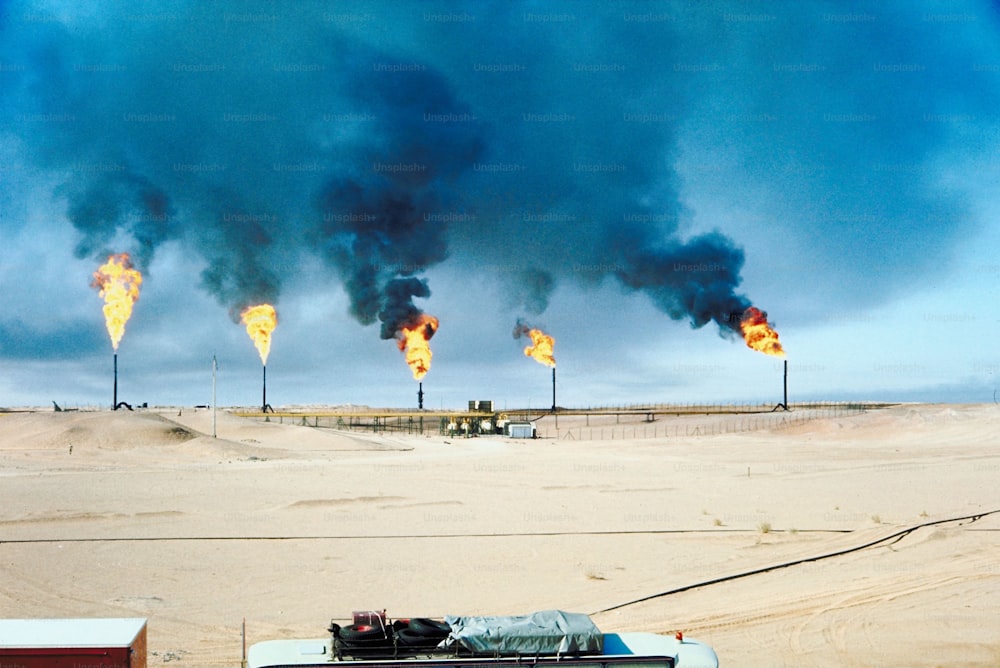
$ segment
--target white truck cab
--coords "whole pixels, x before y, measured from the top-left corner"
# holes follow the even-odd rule
[[[259,642],[249,648],[246,668],[275,668],[337,666],[344,668],[544,668],[556,664],[570,668],[718,668],[717,654],[708,644],[678,634],[671,636],[642,632],[601,633],[586,615],[556,611],[544,611],[520,617],[445,617],[445,622],[417,618],[391,622],[383,617],[372,620],[343,627],[331,624],[328,638],[272,640]]]

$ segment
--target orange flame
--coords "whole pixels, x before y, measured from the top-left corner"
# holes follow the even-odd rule
[[[777,333],[768,322],[766,313],[755,307],[751,306],[743,314],[740,325],[747,346],[752,349],[772,356],[785,357],[785,353]]]
[[[91,286],[99,290],[99,294],[104,300],[105,304],[103,308],[107,329],[116,352],[124,333],[125,325],[131,316],[134,303],[138,299],[142,278],[141,273],[133,267],[130,257],[125,253],[110,255],[106,263],[100,267],[93,275]]]
[[[247,307],[241,314],[241,322],[246,325],[247,332],[259,353],[262,363],[266,366],[271,344],[271,335],[277,324],[276,310],[269,304],[265,304]]]
[[[426,314],[420,314],[413,323],[407,326],[403,326],[397,334],[397,344],[400,350],[406,352],[405,359],[412,371],[414,379],[421,380],[429,370],[431,366],[432,353],[429,346],[429,341],[437,331],[440,322],[436,317]]]
[[[535,328],[528,330],[527,334],[531,339],[532,345],[524,347],[524,351],[525,356],[530,357],[539,363],[552,368],[556,367],[556,362],[554,356],[554,338],[548,335],[540,329]]]

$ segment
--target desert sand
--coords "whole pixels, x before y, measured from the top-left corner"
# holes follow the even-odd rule
[[[601,630],[683,631],[714,646],[723,665],[780,666],[1000,665],[1000,405],[902,405],[735,433],[689,426],[718,417],[685,417],[685,429],[649,437],[601,438],[578,417],[560,417],[559,432],[544,420],[546,439],[522,440],[366,433],[263,421],[218,411],[217,438],[212,438],[212,411],[170,408],[140,411],[0,412],[0,617],[148,617],[149,665],[239,666],[243,618],[249,642],[284,637],[322,637],[331,619],[343,620],[359,609],[386,609],[390,617],[523,613],[552,608],[591,613]]]

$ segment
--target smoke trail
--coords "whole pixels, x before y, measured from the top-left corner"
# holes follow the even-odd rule
[[[551,295],[556,283],[554,276],[548,271],[535,267],[531,267],[520,271],[512,287],[512,300],[515,306],[520,306],[532,314],[540,314],[547,309]]]
[[[76,255],[81,258],[103,255],[110,252],[112,242],[118,229],[124,227],[138,246],[134,256],[139,266],[148,266],[157,246],[175,235],[168,222],[174,213],[166,193],[141,176],[124,173],[98,175],[68,184],[57,191],[65,195],[68,203],[67,216],[73,224],[84,236],[77,246]]]
[[[403,326],[415,322],[422,311],[412,303],[413,297],[427,298],[431,295],[426,281],[412,277],[391,279],[384,287],[380,310],[378,316],[381,323],[381,338],[388,339],[395,337]]]
[[[744,253],[730,239],[717,232],[695,237],[686,241],[671,240],[657,248],[639,248],[624,255],[622,267],[616,275],[625,286],[645,292],[659,309],[675,320],[688,319],[692,327],[701,327],[713,321],[724,331],[739,332],[740,318],[751,302],[736,291],[741,282],[740,272],[744,263]]]
[[[554,354],[555,339],[542,330],[531,326],[522,318],[518,318],[513,331],[513,339],[529,338],[532,343],[523,349],[524,355],[533,359],[539,363],[552,368],[556,366]]]
[[[809,281],[858,307],[923,280],[968,225],[964,194],[937,178],[950,167],[985,156],[1000,88],[987,64],[998,62],[991,5],[971,1],[969,12],[982,20],[943,25],[921,18],[921,2],[905,12],[873,12],[874,21],[850,22],[829,18],[865,16],[865,4],[821,3],[779,9],[736,2],[674,4],[661,15],[626,1],[613,11],[579,3],[493,2],[466,11],[474,20],[454,22],[445,2],[407,6],[371,0],[343,18],[322,2],[167,2],[157,14],[138,13],[127,1],[92,10],[77,4],[54,11],[41,2],[11,0],[0,7],[0,146],[30,168],[3,172],[21,190],[58,180],[57,197],[78,236],[76,254],[100,257],[123,239],[143,270],[165,242],[177,242],[205,261],[200,283],[236,316],[245,305],[276,300],[303,257],[319,256],[345,286],[352,315],[390,339],[430,294],[427,271],[451,259],[497,286],[519,311],[542,313],[560,282],[591,288],[610,282],[644,293],[669,317],[734,332],[750,300],[740,292],[745,257],[739,243],[774,244],[800,252],[803,266],[774,275],[774,282]],[[836,303],[809,295],[807,309]],[[885,30],[913,39],[884,39]],[[746,210],[750,224],[729,213]]]
[[[286,104],[299,102],[308,109],[329,106],[330,94],[298,92],[299,83],[269,65],[277,62],[280,26],[248,26],[225,21],[227,4],[211,9],[191,3],[174,3],[151,15],[114,3],[95,13],[69,8],[56,13],[30,2],[11,2],[0,28],[0,60],[20,63],[4,82],[4,106],[17,110],[8,132],[30,151],[32,161],[64,181],[55,193],[66,202],[66,215],[78,233],[77,255],[99,257],[110,249],[131,251],[140,267],[148,266],[164,241],[180,241],[206,261],[200,283],[230,310],[235,321],[243,306],[277,297],[283,278],[275,266],[290,265],[301,244],[295,224],[304,179],[288,178],[289,149],[304,149],[296,157],[317,158],[316,141],[304,141],[302,126],[290,120]],[[179,22],[212,36],[212,40],[186,40],[176,28]],[[128,29],[107,31],[107,20],[119,21]]]
[[[527,335],[532,328],[525,319],[519,317],[516,322],[512,332],[513,339],[519,339]]]
[[[476,20],[462,24],[427,24],[429,58],[447,63],[455,33],[482,47],[447,73],[470,106],[502,127],[502,140],[492,144],[469,189],[477,194],[478,234],[456,239],[452,254],[487,268],[505,253],[522,271],[496,270],[519,309],[542,312],[556,284],[570,282],[587,288],[612,281],[647,295],[664,313],[698,327],[713,321],[725,333],[738,331],[739,313],[751,302],[741,290],[745,243],[757,270],[767,262],[770,285],[814,285],[809,296],[788,292],[803,320],[820,317],[834,303],[863,309],[923,281],[943,266],[936,259],[969,231],[967,196],[947,182],[949,167],[970,159],[965,133],[986,140],[1000,94],[996,76],[981,64],[997,62],[996,13],[987,2],[969,2],[966,21],[941,23],[933,3],[918,3],[902,11],[874,11],[869,3],[821,3],[793,8],[724,1],[691,5],[662,3],[663,12],[652,11],[643,3],[618,3],[613,13],[588,12],[576,4],[510,3],[476,11]],[[551,277],[544,291],[535,291],[534,277]],[[880,39],[887,29],[914,39]],[[570,34],[584,34],[587,40],[571,42]]]
[[[427,281],[413,277],[448,258],[448,225],[453,216],[443,214],[446,205],[457,199],[455,184],[482,154],[485,146],[484,130],[470,109],[456,99],[442,76],[419,62],[402,67],[378,66],[389,61],[385,55],[374,55],[370,62],[352,72],[351,89],[364,91],[364,99],[372,111],[371,142],[358,148],[359,166],[349,175],[334,177],[327,183],[318,201],[323,223],[319,231],[326,258],[338,269],[348,293],[351,312],[363,325],[380,320],[382,339],[390,339],[422,312],[413,302],[413,297],[430,297]]]

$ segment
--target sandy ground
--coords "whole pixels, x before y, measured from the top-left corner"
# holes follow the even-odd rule
[[[246,619],[248,640],[323,636],[331,618],[345,619],[356,609],[386,608],[390,617],[523,613],[550,608],[591,613],[602,630],[684,631],[715,646],[723,665],[782,666],[1000,665],[1000,406],[906,405],[750,432],[608,440],[455,438],[339,432],[218,414],[218,438],[211,438],[211,412],[176,409],[140,412],[0,413],[0,617],[144,616],[149,620],[149,665],[239,666],[241,620]],[[703,586],[686,587],[791,562],[800,563]],[[873,543],[867,548],[816,561],[813,557]],[[576,416],[559,422],[566,431],[584,424]]]

